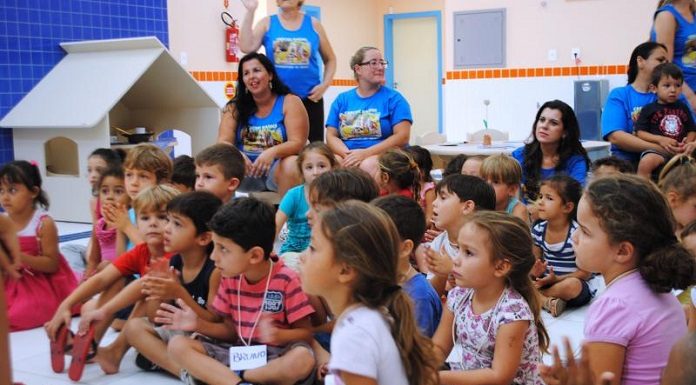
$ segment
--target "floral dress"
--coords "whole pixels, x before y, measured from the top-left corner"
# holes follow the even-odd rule
[[[539,366],[541,362],[541,356],[536,328],[533,315],[526,301],[518,292],[511,288],[506,288],[495,306],[482,314],[475,314],[472,307],[473,289],[457,287],[448,292],[447,306],[454,313],[453,336],[457,359],[450,363],[453,370],[472,370],[492,367],[497,332],[499,327],[512,322],[527,320],[530,325],[525,334],[520,364],[512,384],[523,385],[544,385],[539,373]]]

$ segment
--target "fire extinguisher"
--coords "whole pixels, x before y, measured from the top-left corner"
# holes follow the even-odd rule
[[[225,54],[227,62],[238,62],[239,60],[237,53],[239,30],[237,26],[237,21],[226,11],[222,11],[221,18],[224,24],[227,26],[225,30]]]

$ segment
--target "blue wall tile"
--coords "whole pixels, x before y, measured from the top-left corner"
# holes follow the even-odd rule
[[[0,0],[0,120],[53,68],[53,66],[66,55],[59,45],[60,42],[150,36],[155,36],[168,48],[167,0]],[[14,159],[11,129],[0,129],[0,165]]]

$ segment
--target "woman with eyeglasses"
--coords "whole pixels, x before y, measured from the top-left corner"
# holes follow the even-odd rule
[[[258,0],[241,0],[247,11],[241,25],[239,47],[243,53],[256,52],[263,44],[267,56],[273,63],[281,80],[287,85],[292,93],[300,97],[308,113],[310,125],[309,141],[324,141],[324,110],[323,95],[330,86],[334,76],[336,67],[336,58],[323,27],[318,20],[301,11],[304,0],[275,0],[280,13],[265,17],[252,27],[255,12],[258,6]],[[318,57],[320,57],[325,68],[322,76]]]
[[[402,147],[408,144],[412,122],[412,116],[409,104],[399,92],[384,86],[387,63],[378,49],[373,47],[361,47],[351,58],[350,65],[358,84],[356,88],[339,94],[332,104],[327,121],[327,143],[344,167],[359,167],[373,176],[378,169],[377,157],[388,149]]]

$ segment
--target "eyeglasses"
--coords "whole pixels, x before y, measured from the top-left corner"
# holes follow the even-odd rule
[[[387,69],[389,64],[387,61],[381,60],[371,60],[371,61],[359,63],[360,66],[369,65],[371,68],[376,69],[383,67],[385,69]]]

